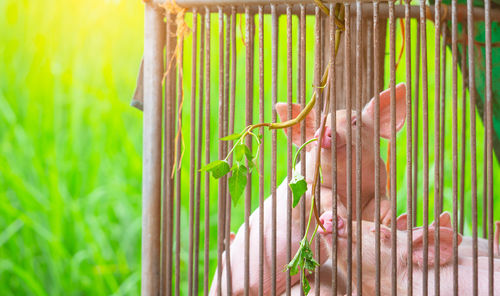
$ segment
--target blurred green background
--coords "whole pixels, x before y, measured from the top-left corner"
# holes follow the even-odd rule
[[[129,106],[143,49],[143,5],[141,1],[106,0],[29,1],[1,0],[0,5],[0,131],[0,295],[138,295],[140,290],[142,113]],[[191,35],[187,35],[185,45],[185,95],[183,119],[185,154],[183,159],[181,225],[187,225],[189,189],[189,122]],[[451,145],[451,54],[448,50],[446,124],[444,209],[451,211],[452,182]],[[212,68],[211,85],[212,109],[211,160],[217,158],[218,40],[217,15],[212,16]],[[433,203],[433,157],[434,31],[430,22],[428,28],[429,67],[430,197]],[[404,212],[406,205],[405,147],[406,134],[405,129],[397,136],[398,212]],[[279,101],[286,101],[286,19],[280,18]],[[216,265],[217,201],[216,182],[212,180],[210,257],[211,279]],[[237,29],[237,99],[242,105],[244,98],[244,60],[245,48]],[[478,198],[481,206],[484,132],[481,120],[477,116]],[[312,86],[314,43],[313,35],[314,19],[307,19],[307,86]],[[188,232],[183,230],[181,234],[181,293],[187,294]],[[466,233],[470,235],[470,162],[465,166]],[[232,230],[236,232],[243,221],[244,206],[241,200],[233,209]],[[266,25],[265,71],[270,74],[270,27]],[[270,120],[271,96],[269,75],[265,81],[266,120]],[[278,183],[286,176],[286,153],[279,152]],[[236,131],[244,128],[244,109],[237,107]],[[255,210],[258,198],[257,177],[254,173],[252,203]],[[269,176],[270,160],[260,172],[266,175],[266,196],[270,193]],[[270,159],[270,133],[266,131],[264,151],[265,159]],[[397,71],[397,82],[405,80],[404,57]],[[419,194],[422,194],[422,154],[419,155]],[[286,147],[286,138],[279,131],[278,147]],[[494,176],[500,176],[498,161],[494,158]],[[401,35],[398,27],[396,49],[400,47]],[[382,152],[385,158],[387,143],[383,142]],[[461,77],[459,73],[459,99],[461,95]],[[186,21],[191,26],[191,15],[186,15]],[[307,87],[307,99],[313,87]],[[495,211],[495,220],[500,218],[499,212]],[[293,44],[296,49],[297,39],[294,35]],[[259,108],[257,98],[253,110]],[[459,119],[463,109],[459,103]],[[422,129],[420,125],[420,144],[422,139]],[[298,21],[294,17],[294,31]]]

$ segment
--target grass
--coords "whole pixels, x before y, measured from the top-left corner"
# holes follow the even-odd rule
[[[140,290],[142,114],[129,106],[143,46],[143,5],[140,1],[98,0],[78,1],[23,1],[5,0],[0,3],[0,136],[0,295],[138,295]],[[433,29],[428,25],[430,132],[430,196],[433,201],[433,100],[434,88],[433,65]],[[212,115],[210,119],[213,127],[217,126],[218,70],[217,15],[212,18],[212,75],[211,79]],[[405,129],[398,136],[398,212],[405,211]],[[188,221],[189,137],[185,136],[186,154],[183,160],[181,221],[184,226]],[[216,182],[212,182],[211,219],[210,218],[211,278],[216,265]],[[314,43],[313,33],[314,21],[311,17],[307,22],[307,86],[312,86]],[[188,233],[181,231],[181,290],[185,295],[187,282]],[[185,47],[185,110],[189,110],[190,86],[190,36],[187,36]],[[478,116],[478,197],[482,197],[482,160],[483,126]],[[245,49],[237,30],[237,82],[244,82]],[[451,157],[445,158],[445,210],[451,210]],[[279,60],[279,101],[286,101],[286,60]],[[451,102],[447,99],[446,155],[451,155]],[[243,201],[233,208],[232,230],[236,232],[243,220]],[[270,27],[265,28],[265,71],[270,74]],[[279,57],[286,57],[285,19],[281,17]],[[265,79],[266,121],[270,120],[271,81]],[[211,147],[211,160],[217,157],[217,130],[213,128]],[[466,181],[465,196],[470,204],[470,167],[465,167]],[[189,135],[189,111],[183,113],[183,133]],[[236,93],[239,103],[244,101],[244,83],[238,83]],[[262,171],[266,177],[266,196],[270,189],[268,174],[271,165],[267,162]],[[270,134],[265,132],[265,157],[270,158]],[[404,81],[405,68],[404,59],[397,72],[397,81]],[[278,183],[286,176],[286,166],[278,165]],[[258,199],[255,175],[252,203],[255,209]],[[278,147],[286,147],[286,138],[279,132]],[[451,91],[451,66],[447,70],[447,90]],[[278,164],[286,163],[286,153],[278,153]],[[468,211],[465,232],[470,233],[470,215]],[[243,129],[245,121],[237,120],[236,131]],[[499,175],[498,161],[494,160],[494,177]],[[236,118],[243,118],[245,112],[239,107]],[[451,64],[451,52],[447,53],[447,61]],[[310,96],[312,89],[308,87],[306,97]],[[254,110],[259,105],[255,99]],[[190,15],[186,19],[190,25]]]

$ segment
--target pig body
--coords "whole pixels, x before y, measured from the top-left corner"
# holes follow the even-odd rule
[[[453,265],[452,261],[453,251],[452,247],[453,229],[446,227],[431,225],[428,232],[428,295],[434,295],[434,278],[435,268],[439,268],[440,274],[440,296],[453,295]],[[352,259],[352,267],[355,271],[361,264],[362,270],[362,287],[364,295],[375,295],[375,243],[374,222],[363,221],[361,226],[353,222],[353,233],[356,233],[357,227],[362,227],[362,263],[356,262],[356,255]],[[392,234],[389,228],[381,225],[381,246],[380,250],[381,266],[381,295],[391,295],[391,238]],[[423,228],[414,228],[412,245],[413,251],[413,295],[421,295],[423,287]],[[397,288],[397,295],[407,295],[407,284],[408,278],[407,259],[409,255],[407,248],[407,232],[398,230],[397,235]],[[458,266],[458,295],[472,295],[472,258],[459,255]],[[347,231],[345,227],[345,219],[339,216],[337,222],[338,244],[338,267],[346,273],[347,267]],[[478,280],[479,295],[488,295],[488,257],[479,257]],[[325,212],[321,218],[325,223],[326,231],[322,232],[323,239],[326,240],[326,246],[331,247],[331,232],[333,225],[331,212]],[[439,265],[434,263],[438,260],[434,255],[434,239],[435,231],[440,231],[440,250]],[[494,258],[494,279],[495,283],[500,283],[500,259]],[[360,239],[353,235],[353,254],[355,254],[356,245]],[[352,287],[355,288],[357,283],[356,272],[352,273]],[[495,285],[494,295],[500,295],[500,286]],[[463,238],[458,235],[459,246]]]
[[[364,172],[361,201],[362,205],[362,219],[373,220],[375,204],[374,198],[375,184],[373,176],[375,165],[375,156],[373,151],[374,135],[373,127],[374,121],[374,100],[372,99],[363,110],[362,120],[357,119],[353,111],[350,123],[345,109],[336,112],[336,122],[337,130],[332,132],[328,118],[322,143],[314,143],[306,147],[306,181],[308,185],[308,191],[305,196],[306,208],[310,209],[311,195],[310,191],[312,186],[317,149],[322,149],[320,158],[323,175],[323,183],[319,184],[321,192],[321,209],[331,209],[332,197],[331,187],[332,183],[331,171],[332,161],[332,153],[331,149],[332,133],[336,133],[337,145],[337,192],[339,209],[347,203],[346,160],[346,134],[347,126],[351,124],[354,136],[356,125],[362,124],[362,144],[363,156],[361,165]],[[286,179],[277,189],[277,201],[276,266],[276,294],[285,292],[286,274],[283,270],[288,262],[287,255],[286,227],[287,217],[286,213],[288,184]],[[238,231],[231,245],[231,261],[232,295],[240,295],[244,294],[244,255],[243,257],[245,230],[243,225]],[[250,217],[249,224],[250,249],[249,268],[249,289],[250,295],[257,295],[259,285],[259,256],[258,252],[259,238],[259,211],[257,208]],[[271,292],[272,231],[272,199],[268,197],[264,203],[264,284],[263,290],[265,296]],[[390,113],[389,109],[390,93],[388,89],[380,94],[380,137],[390,138]],[[380,178],[379,182],[381,198],[381,215],[383,223],[388,223],[390,216],[390,204],[385,195],[386,173],[383,160],[380,158]],[[298,206],[292,210],[291,240],[292,244],[292,256],[297,252],[302,237],[300,226],[300,210]],[[405,106],[406,88],[405,84],[399,84],[396,88],[397,130],[401,129],[405,120]],[[306,135],[306,141],[318,134],[314,112],[310,112],[305,119]],[[297,146],[301,146],[300,135],[300,126],[296,125],[292,127],[292,142]],[[283,122],[287,117],[287,105],[279,102],[275,107]],[[226,290],[226,270],[224,259],[222,264],[224,268],[222,272],[221,291],[223,295],[229,294]],[[353,157],[352,168],[352,192],[354,197],[356,182],[355,174],[356,170],[355,156]],[[320,264],[327,260],[329,253],[325,253],[326,248],[321,244]],[[301,111],[300,105],[293,104],[291,117],[295,118]],[[217,291],[216,275],[211,288],[210,295],[216,295]],[[352,156],[356,154],[355,137],[352,137]],[[292,287],[299,279],[299,275],[292,276]],[[353,217],[357,216],[355,202],[353,202]],[[301,168],[298,163],[295,169]],[[315,224],[312,219],[312,230]]]

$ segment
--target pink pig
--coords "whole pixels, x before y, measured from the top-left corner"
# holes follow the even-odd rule
[[[441,226],[437,229],[434,223],[428,227],[428,289],[429,295],[434,295],[434,276],[435,268],[440,268],[440,294],[444,296],[453,295],[453,266],[452,262],[453,250],[453,229]],[[358,227],[362,227],[362,263],[356,262],[356,255],[352,259],[352,266],[354,271],[361,264],[363,277],[362,285],[363,295],[375,295],[375,235],[373,222],[365,221],[360,225],[353,221],[352,230],[355,234]],[[380,228],[381,238],[380,256],[381,260],[381,295],[391,295],[391,240],[392,234],[390,229],[381,224]],[[423,271],[423,246],[424,232],[422,227],[413,229],[413,238],[412,242],[413,254],[413,295],[422,295]],[[409,255],[407,248],[407,232],[397,230],[397,254],[396,258],[398,271],[397,280],[398,286],[397,295],[407,295],[407,259]],[[459,255],[458,266],[459,278],[458,283],[459,295],[472,295],[472,258]],[[338,247],[338,265],[345,275],[347,269],[347,233],[345,219],[338,215],[337,219]],[[488,257],[479,257],[478,283],[479,295],[488,295]],[[332,237],[331,233],[333,225],[332,220],[332,213],[328,211],[323,214],[320,219],[324,224],[327,231],[321,231],[323,239],[327,245],[331,247]],[[434,251],[434,240],[435,230],[440,232],[440,248],[439,267],[435,266],[436,257]],[[496,283],[500,283],[500,259],[494,259],[494,279]],[[353,235],[353,255],[356,249],[356,243],[360,239]],[[496,284],[494,288],[494,295],[500,295],[500,286]],[[353,272],[352,284],[353,290],[356,286],[356,272]],[[462,236],[458,234],[458,244],[462,243]]]
[[[346,204],[346,134],[347,124],[352,124],[354,136],[356,124],[362,124],[362,146],[363,152],[362,165],[364,173],[362,188],[362,218],[366,220],[373,220],[375,187],[373,177],[375,162],[373,149],[374,137],[373,125],[374,121],[374,101],[373,99],[363,108],[362,123],[356,120],[356,113],[352,112],[352,122],[347,122],[345,109],[336,112],[337,138],[337,185],[340,204]],[[276,236],[276,291],[278,295],[285,290],[286,280],[286,274],[283,270],[288,261],[286,253],[287,248],[286,231],[282,231],[282,225],[286,225],[287,217],[286,211],[288,183],[286,178],[277,189],[277,224],[278,230]],[[231,244],[231,261],[232,295],[244,295],[244,255],[243,257],[245,231],[243,225],[238,231]],[[321,193],[321,209],[330,209],[332,200],[331,189],[331,142],[332,132],[330,128],[330,122],[329,117],[325,129],[325,138],[321,145],[321,164],[323,175],[323,182],[320,187]],[[259,283],[259,262],[258,258],[259,230],[259,212],[257,208],[249,218],[250,244],[249,289],[250,295],[257,295]],[[263,294],[268,295],[271,290],[271,277],[272,199],[268,198],[264,203],[264,289]],[[390,92],[386,90],[380,94],[380,136],[384,138],[390,138]],[[306,181],[308,185],[308,191],[305,195],[306,201],[306,209],[310,208],[312,182],[315,163],[316,152],[318,148],[318,144],[310,144],[306,149],[307,164]],[[401,130],[406,116],[405,111],[406,84],[402,83],[396,86],[396,129]],[[386,173],[384,162],[380,159],[380,184],[382,221],[387,224],[390,220],[390,204],[385,195]],[[297,252],[302,237],[300,226],[300,207],[292,209],[292,256]],[[318,132],[315,127],[316,121],[314,112],[310,112],[305,120],[306,132],[306,140],[313,138]],[[292,129],[292,141],[297,146],[301,146],[300,135],[300,125],[295,125]],[[287,117],[287,105],[283,103],[277,103],[276,110],[283,122]],[[353,197],[355,190],[355,136],[352,140],[353,149],[352,180]],[[226,291],[226,267],[222,272],[221,291],[223,295],[230,294]],[[323,263],[328,257],[327,249],[322,244],[319,263]],[[212,284],[210,295],[217,295],[217,278],[215,274]],[[296,117],[301,111],[300,105],[294,104],[292,108],[292,116]],[[299,279],[299,275],[294,275],[292,279],[292,287]],[[355,203],[353,203],[353,217],[355,217]],[[295,168],[300,169],[300,162]],[[315,220],[310,227],[315,227]],[[225,268],[225,259],[222,264]]]

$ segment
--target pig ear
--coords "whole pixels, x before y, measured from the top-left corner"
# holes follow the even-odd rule
[[[307,141],[314,137],[316,130],[315,125],[316,127],[315,113],[311,110],[304,120],[305,124],[305,140]],[[281,122],[288,120],[288,107],[287,103],[276,103],[275,107]],[[301,137],[300,124],[297,124],[292,127],[292,141],[294,145],[298,146],[302,145],[301,141]],[[302,110],[300,104],[292,104],[292,119],[297,117]],[[310,144],[305,148],[309,151]],[[286,135],[288,129],[283,129]]]
[[[396,221],[397,229],[402,231],[407,230],[407,222],[408,218],[406,213],[403,213],[398,217]]]
[[[436,255],[434,251],[435,249],[435,231],[439,231],[440,239],[439,243],[440,245],[439,264],[443,265],[449,262],[453,255],[453,229],[446,227],[441,227],[437,229],[433,226],[429,226],[428,231],[428,263],[431,267],[437,260]],[[423,227],[413,231],[413,262],[419,266],[423,266],[424,262],[423,258],[424,248],[423,240],[424,236],[424,231]],[[462,240],[462,236],[458,233],[458,244],[460,244]]]
[[[387,139],[390,139],[391,133],[390,91],[389,88],[379,94],[380,107],[379,111],[380,115],[380,136]],[[396,107],[396,131],[399,131],[403,127],[406,117],[406,83],[401,83],[396,86],[395,92],[396,91],[395,101]],[[375,100],[373,97],[363,110],[363,122],[372,127],[374,124]]]

